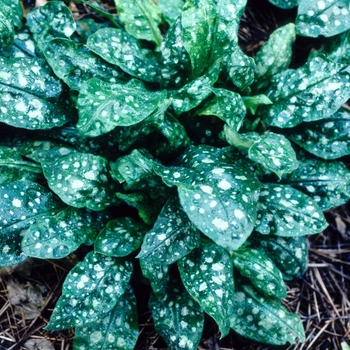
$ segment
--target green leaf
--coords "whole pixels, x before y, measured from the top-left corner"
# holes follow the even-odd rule
[[[344,0],[314,1],[300,0],[296,22],[296,26],[297,34],[309,37],[317,37],[321,35],[327,37],[333,36],[343,32],[350,28],[349,5],[348,1]]]
[[[221,337],[225,337],[229,333],[230,325],[230,316],[233,311],[234,286],[233,269],[231,256],[223,249],[212,242],[203,242],[201,246],[193,251],[182,259],[178,261],[178,265],[182,281],[189,294],[198,302],[202,309],[214,319],[218,325],[221,333]]]
[[[95,33],[89,36],[86,46],[91,50],[108,62],[119,67],[124,71],[132,76],[136,77],[149,82],[155,82],[159,81],[159,70],[158,63],[152,51],[141,47],[140,42],[132,36],[120,29],[110,28],[102,28]]]
[[[350,173],[346,166],[341,161],[325,161],[314,158],[306,158],[298,157],[299,165],[298,169],[288,175],[285,175],[280,182],[291,186],[303,192],[312,198],[322,210],[327,210],[333,207],[345,204],[350,198]]]
[[[171,26],[175,23],[175,21],[180,15],[181,14],[184,3],[184,1],[182,0],[157,0],[158,5],[166,22]]]
[[[252,231],[256,217],[256,206],[260,185],[259,181],[252,175],[250,169],[238,165],[232,162],[227,162],[224,157],[220,157],[220,149],[205,146],[190,148],[182,157],[182,166],[164,167],[158,166],[154,168],[156,172],[168,186],[177,186],[181,205],[188,216],[197,228],[219,245],[230,251],[236,250],[246,239]]]
[[[0,122],[8,124],[19,128],[32,129],[48,129],[62,125],[69,120],[67,113],[58,103],[58,99],[61,93],[61,84],[57,79],[52,76],[50,71],[44,64],[43,60],[32,58],[18,58],[8,59],[4,57],[0,57],[0,99],[1,103],[0,112]]]
[[[74,346],[74,350],[134,350],[138,336],[138,317],[136,299],[130,286],[126,288],[125,292],[118,300],[116,304],[105,317],[93,323],[91,323],[83,327],[78,327],[75,329]]]
[[[100,232],[95,242],[95,251],[106,256],[119,257],[127,256],[139,248],[142,242],[144,235],[147,231],[148,227],[137,219],[130,217],[122,217],[108,222],[107,226]]]
[[[271,234],[288,237],[294,237],[318,233],[325,229],[328,225],[320,207],[308,196],[301,192],[289,186],[272,184],[264,184],[260,196],[258,207],[258,212],[257,221],[255,229],[262,234]]]
[[[290,9],[295,7],[299,5],[300,0],[269,0],[269,2],[278,7],[284,9]]]
[[[113,203],[116,185],[112,180],[109,174],[108,164],[107,160],[101,157],[86,153],[77,153],[70,154],[57,158],[56,160],[43,162],[43,170],[49,186],[65,203],[74,207],[79,208],[85,207],[92,210],[102,210]]]
[[[1,55],[8,58],[31,57],[36,57],[36,53],[35,44],[32,36],[27,26],[25,26],[15,33],[13,42],[11,46],[7,47],[1,47],[0,49]]]
[[[304,329],[299,316],[291,313],[282,305],[278,299],[263,296],[258,293],[249,285],[242,285],[235,294],[235,307],[230,320],[232,329],[240,335],[258,342],[267,343],[273,345],[284,345],[288,342],[292,344],[296,344],[296,337],[301,342],[305,341]]]
[[[151,0],[114,0],[120,20],[124,23],[126,31],[131,35],[138,39],[142,39],[152,41],[156,43],[159,46],[162,40],[162,36],[158,27],[161,22],[161,13],[159,7]]]
[[[88,253],[83,261],[79,263],[69,272],[63,285],[62,295],[59,299],[51,316],[50,321],[46,328],[48,330],[65,329],[75,327],[82,327],[100,320],[107,315],[114,307],[127,288],[132,272],[132,264],[128,261],[123,260],[119,258],[112,258],[92,252]]]
[[[3,0],[0,6],[0,46],[10,46],[14,40],[15,32],[15,26],[19,28],[22,26],[23,11],[19,0]]]
[[[350,154],[349,132],[350,124],[350,112],[342,107],[341,109],[328,118],[319,121],[307,123],[303,123],[297,126],[296,128],[288,129],[286,136],[304,149],[313,154],[324,159],[335,159]]]
[[[283,174],[290,173],[298,168],[298,162],[296,158],[295,152],[288,139],[287,139],[282,135],[271,132],[262,135],[259,140],[255,141],[253,145],[249,149],[248,154],[248,158],[262,165],[266,170],[274,172],[280,179]]]
[[[289,128],[297,125],[304,121],[314,121],[327,118],[336,112],[350,97],[350,75],[347,66],[335,63],[325,58],[317,57],[296,70],[290,69],[274,76],[266,95],[274,104],[270,107],[263,107],[258,110],[258,115],[262,116],[268,125],[284,128]]]
[[[107,27],[109,27],[109,23],[108,22],[104,22],[100,23],[96,21],[92,18],[82,18],[76,22],[76,32],[79,36],[82,42],[86,43],[88,39],[88,37],[96,32],[100,29]]]
[[[56,215],[39,220],[28,228],[24,233],[24,237],[22,241],[22,251],[29,256],[44,259],[58,259],[63,258],[73,252],[90,237],[96,237],[99,231],[102,229],[104,221],[102,217],[96,213],[85,210],[68,207],[58,212]]]
[[[137,257],[142,260],[147,260],[150,262],[158,264],[167,264],[169,265],[180,259],[200,244],[200,233],[189,219],[181,207],[177,197],[172,196],[165,205],[160,213],[154,226],[145,236],[143,242],[140,252]]]
[[[112,84],[93,78],[88,81],[82,86],[77,104],[79,111],[79,120],[77,127],[80,133],[85,137],[95,137],[106,133],[118,126],[128,126],[136,124],[140,122],[159,110],[162,110],[163,105],[168,103],[165,91],[149,91],[141,83],[137,85],[127,84]]]
[[[182,286],[181,289],[173,283],[174,287],[162,300],[158,300],[152,293],[149,304],[153,317],[155,329],[166,342],[171,349],[181,349],[192,350],[197,348],[202,335],[204,320],[203,312],[197,303],[192,300]]]
[[[239,250],[238,250],[233,253],[233,264],[235,268],[239,270],[242,275],[248,278],[253,285],[261,292],[265,295],[282,299],[286,297],[287,293],[285,284],[281,273],[273,263],[262,251],[255,249],[245,247]]]
[[[1,234],[0,257],[0,266],[8,266],[13,265],[25,259],[26,255],[22,253],[21,247],[22,235],[23,231],[41,219],[55,214],[60,209],[62,205],[47,189],[40,185],[32,182],[24,181],[18,181],[16,182],[6,183],[0,186],[0,196],[2,204],[0,208],[0,230]]]
[[[255,115],[257,110],[260,105],[269,105],[273,104],[271,100],[265,95],[263,94],[258,94],[260,95],[250,96],[243,96],[242,98],[245,105],[246,109],[250,111],[251,114]]]
[[[80,90],[80,89],[84,82],[91,78],[97,78],[107,82],[114,83],[125,80],[127,79],[126,74],[117,67],[114,67],[103,60],[83,45],[75,43],[71,40],[58,38],[49,41],[45,48],[44,54],[49,64],[57,76],[61,79],[73,90]]]

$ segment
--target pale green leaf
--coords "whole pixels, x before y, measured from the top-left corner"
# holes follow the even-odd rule
[[[248,96],[243,96],[242,98],[245,105],[246,109],[250,111],[251,114],[255,115],[255,114],[257,110],[260,105],[269,105],[273,104],[271,100],[265,95],[263,94],[258,94],[260,95]]]

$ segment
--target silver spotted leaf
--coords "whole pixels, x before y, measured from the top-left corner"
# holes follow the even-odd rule
[[[86,46],[91,50],[108,62],[119,67],[124,71],[132,76],[136,77],[149,82],[155,82],[159,81],[159,68],[158,63],[152,51],[141,47],[140,42],[135,38],[121,29],[113,28],[103,28],[89,36]]]
[[[336,112],[350,97],[350,73],[348,67],[334,62],[322,57],[316,57],[300,68],[287,70],[274,76],[266,93],[267,97],[273,102],[273,105],[259,108],[258,113],[268,125],[284,128],[289,128],[297,125],[304,121],[314,121],[327,118]]]
[[[253,285],[262,293],[265,295],[281,299],[285,298],[287,294],[286,286],[281,273],[271,260],[261,250],[245,247],[245,248],[235,251],[232,257],[234,267],[239,270],[242,275],[248,278]]]
[[[15,27],[21,28],[22,24],[21,19],[22,21],[23,13],[22,8],[19,0],[13,0],[15,1],[7,0],[3,0],[0,5],[0,46],[10,46],[13,42],[15,34]]]
[[[255,235],[253,241],[258,250],[262,250],[272,261],[277,268],[281,271],[284,280],[290,280],[301,277],[304,272],[306,271],[308,262],[308,249],[307,238],[306,236],[292,237],[285,237],[267,236]]]
[[[342,108],[328,118],[313,122],[303,123],[294,128],[286,130],[287,131],[286,136],[303,148],[309,152],[323,159],[335,159],[350,154],[350,113],[346,108]]]
[[[152,312],[155,329],[165,341],[170,349],[180,349],[191,350],[196,349],[200,341],[202,334],[204,322],[204,316],[203,312],[199,306],[188,294],[181,285],[179,287],[179,281],[175,286],[175,281],[173,281],[172,287],[162,300],[157,299],[152,292],[149,304],[149,306]]]
[[[274,172],[280,179],[283,174],[290,173],[299,167],[295,152],[290,143],[289,140],[282,135],[271,132],[263,135],[256,141],[253,144],[248,151],[248,158],[258,163],[263,166],[266,170]]]
[[[138,219],[130,217],[121,217],[108,222],[105,228],[100,232],[95,241],[95,251],[106,256],[119,257],[123,257],[129,255],[140,247],[144,236],[148,229],[148,226]]]
[[[109,173],[108,163],[105,158],[87,153],[82,153],[76,152],[58,158],[52,161],[47,161],[42,163],[44,174],[48,182],[49,187],[66,203],[71,206],[78,208],[85,207],[89,209],[98,211],[104,209],[115,202],[115,197],[116,185],[112,180]]]
[[[138,84],[113,84],[105,82],[99,79],[93,78],[82,85],[77,104],[79,112],[79,120],[77,127],[81,135],[85,137],[95,137],[106,133],[118,126],[129,126],[137,124],[162,108],[163,104],[168,105],[165,91],[150,91],[145,88],[142,83]]]
[[[321,35],[325,37],[331,37],[350,29],[350,9],[348,0],[330,0],[326,1],[322,0],[316,1],[300,0],[296,22],[296,26],[297,34],[309,37],[317,37]]]
[[[97,78],[107,82],[114,83],[121,81],[127,80],[126,74],[119,68],[109,64],[91,51],[82,44],[78,44],[73,41],[68,39],[56,38],[48,42],[45,47],[44,54],[47,61],[57,76],[61,79],[73,90],[77,90],[79,91],[84,82],[92,78]]]
[[[258,205],[258,212],[255,230],[263,234],[272,234],[287,237],[294,237],[315,234],[320,232],[325,229],[328,225],[323,214],[321,209],[312,198],[297,190],[292,187],[284,185],[268,184],[264,184],[260,193],[260,197]]]
[[[141,250],[137,257],[142,260],[146,260],[159,265],[165,264],[170,265],[186,255],[200,244],[200,233],[198,230],[188,218],[186,214],[183,210],[176,196],[172,196],[166,203],[158,217],[152,229],[148,231],[144,238]]]
[[[78,209],[71,207],[66,207],[52,216],[39,220],[25,231],[21,246],[24,253],[29,256],[44,259],[60,259],[66,257],[77,249],[91,237],[96,237],[98,233],[103,227],[103,218],[98,213],[83,209]]]
[[[241,285],[235,293],[235,307],[230,319],[231,327],[234,331],[242,336],[252,340],[273,345],[285,345],[286,343],[295,344],[297,337],[301,343],[305,340],[303,325],[298,315],[290,313],[281,303],[279,299],[264,296],[249,285]]]
[[[157,0],[157,3],[162,13],[163,17],[165,20],[170,26],[174,24],[176,19],[180,16],[184,4],[184,0]]]
[[[7,183],[0,185],[0,196],[1,200],[0,215],[0,231],[1,235],[0,256],[0,266],[8,266],[13,265],[25,259],[26,255],[22,253],[21,244],[23,231],[41,219],[53,215],[62,208],[62,204],[52,193],[42,186],[36,183],[27,181],[17,181],[15,182]]]
[[[291,186],[306,194],[314,200],[323,211],[338,206],[345,204],[350,198],[350,172],[345,165],[345,164],[340,161],[326,161],[315,158],[298,158],[299,164],[299,168],[290,174],[283,177],[280,182]]]
[[[300,0],[269,0],[269,2],[278,7],[284,9],[291,9],[299,5]]]
[[[89,324],[94,324],[105,317],[107,317],[127,288],[133,270],[131,262],[118,258],[113,258],[90,252],[85,256],[84,260],[76,265],[68,274],[63,285],[62,295],[59,299],[56,305],[46,329],[50,330],[65,329],[75,327],[83,327]]]
[[[17,58],[9,59],[4,57],[0,57],[0,99],[1,103],[0,112],[0,122],[19,128],[32,129],[49,129],[55,127],[62,126],[70,119],[67,112],[58,102],[62,90],[61,83],[53,76],[51,72],[41,59],[31,58]]]
[[[221,333],[221,337],[225,337],[229,333],[230,325],[230,316],[233,311],[234,286],[233,267],[231,256],[225,250],[214,243],[209,241],[202,241],[201,247],[195,249],[189,254],[178,261],[178,265],[182,282],[192,298],[198,302],[202,309],[214,319],[218,326]]]
[[[132,288],[128,286],[123,294],[118,300],[114,307],[104,316],[96,322],[75,329],[75,333],[73,347],[74,350],[134,350],[139,333],[137,308],[136,301]]]
[[[153,41],[158,47],[163,39],[162,38],[159,26],[162,19],[160,10],[157,4],[151,0],[114,0],[120,21],[124,23],[125,28],[128,33],[138,39]]]
[[[182,166],[163,167],[159,166],[154,167],[156,172],[168,186],[177,186],[181,204],[185,212],[196,227],[217,244],[230,251],[234,251],[240,247],[251,233],[256,219],[256,208],[260,187],[260,183],[251,172],[249,168],[240,166],[233,162],[227,162],[225,158],[217,154],[221,150],[208,146],[190,147],[183,159]]]
[[[40,177],[42,173],[41,165],[23,159],[19,153],[13,149],[5,146],[0,146],[0,184],[21,180],[28,181],[33,181]]]
[[[254,58],[256,64],[254,90],[259,90],[264,89],[269,86],[269,81],[274,75],[283,71],[288,68],[292,58],[292,46],[296,38],[295,30],[295,26],[292,22],[275,30],[270,36],[267,42],[263,45]]]

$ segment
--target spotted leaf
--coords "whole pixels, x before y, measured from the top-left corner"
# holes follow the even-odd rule
[[[257,141],[255,141],[248,151],[248,158],[262,165],[266,170],[274,172],[280,179],[283,174],[290,173],[298,167],[298,162],[296,158],[295,152],[288,140],[282,135],[270,132],[260,137]]]
[[[326,37],[330,37],[338,34],[350,29],[350,20],[349,16],[350,12],[348,0],[335,0],[323,1],[325,0],[314,1],[300,0],[296,22],[296,29],[298,34],[309,37],[317,37],[321,35]]]
[[[67,207],[58,212],[56,215],[39,220],[25,231],[22,243],[22,251],[29,256],[44,259],[59,259],[65,257],[79,248],[79,246],[87,241],[89,237],[96,237],[99,231],[102,229],[105,218],[97,213],[82,209]]]
[[[343,108],[331,116],[329,118],[314,122],[300,124],[296,128],[288,129],[287,136],[300,146],[309,152],[324,159],[335,159],[350,154],[350,145],[349,141],[350,133],[350,112]]]
[[[117,258],[107,257],[90,251],[86,256],[83,261],[79,263],[69,272],[63,285],[62,295],[58,301],[46,329],[50,330],[63,329],[74,327],[83,327],[89,324],[98,322],[105,317],[109,317],[111,311],[115,306],[118,300],[124,293],[128,285],[132,272],[132,266],[130,262]]]
[[[253,285],[261,292],[266,295],[282,299],[286,297],[286,287],[281,273],[274,264],[262,251],[245,247],[245,248],[235,251],[232,258],[234,267],[239,270],[242,275],[248,278]]]
[[[140,247],[144,235],[147,231],[148,227],[137,219],[130,217],[123,217],[110,221],[109,221],[105,228],[100,232],[95,242],[95,251],[106,256],[119,257],[123,257],[128,255]]]
[[[177,197],[173,196],[167,202],[160,213],[154,226],[145,236],[140,252],[137,257],[143,260],[153,261],[157,264],[167,264],[169,265],[182,258],[199,245],[200,241],[200,233],[189,219],[178,201]]]
[[[58,158],[52,161],[47,161],[42,164],[44,173],[50,188],[66,203],[74,207],[79,208],[85,207],[92,210],[102,210],[113,203],[115,199],[114,194],[116,189],[116,185],[112,180],[109,173],[108,164],[107,160],[99,156],[95,156],[91,154],[75,152]]]
[[[234,288],[233,267],[232,260],[229,254],[225,250],[213,243],[203,241],[201,247],[195,249],[189,254],[178,261],[178,265],[182,281],[189,294],[198,302],[202,309],[214,319],[218,325],[221,333],[221,337],[225,337],[229,333],[230,323],[229,319],[233,309]]]
[[[14,40],[15,32],[15,26],[19,28],[22,26],[22,21],[23,13],[21,5],[19,0],[12,1],[10,0],[3,0],[0,5],[0,42],[1,46],[10,46]]]
[[[95,33],[89,36],[86,46],[91,50],[108,62],[119,67],[124,71],[132,76],[139,78],[145,81],[156,82],[160,79],[158,75],[159,71],[158,63],[154,55],[150,50],[142,48],[138,40],[120,29],[112,28],[102,28]]]
[[[273,106],[266,106],[259,108],[258,115],[262,116],[268,125],[275,126],[282,128],[289,128],[297,125],[304,121],[314,121],[327,118],[336,112],[350,97],[350,74],[346,65],[339,64],[322,57],[317,57],[312,60],[300,68],[287,70],[274,76],[266,93],[267,97],[273,102]]]
[[[300,0],[269,0],[269,2],[278,7],[284,9],[290,9],[295,7],[299,5]]]
[[[274,298],[263,296],[252,288],[250,285],[243,285],[235,292],[235,307],[230,319],[231,327],[235,332],[247,338],[260,342],[275,345],[285,345],[288,341],[291,345],[296,343],[296,337],[301,342],[305,341],[304,329],[299,316],[291,313],[281,304],[279,300]]]
[[[21,244],[23,231],[28,228],[36,222],[43,218],[49,217],[61,209],[62,203],[50,192],[42,186],[33,182],[25,181],[19,181],[2,184],[0,187],[0,196],[2,204],[0,208],[0,231],[1,235],[0,256],[0,266],[6,266],[13,265],[25,259],[26,255],[22,253]]]
[[[68,114],[61,106],[58,102],[59,97],[61,93],[61,84],[57,79],[53,77],[49,69],[44,65],[42,60],[34,58],[17,58],[9,59],[4,57],[0,57],[0,98],[1,102],[0,113],[0,122],[8,124],[19,128],[32,129],[47,129],[64,125],[69,119]]]
[[[156,113],[158,107],[162,109],[162,103],[166,103],[166,91],[148,91],[142,84],[136,85],[114,84],[108,83],[98,79],[94,78],[86,82],[81,88],[77,104],[79,111],[79,120],[77,127],[82,136],[87,137],[95,137],[106,133],[118,126],[128,126],[136,124],[149,117],[152,113]]]
[[[179,349],[192,350],[197,348],[202,335],[204,320],[203,312],[197,303],[191,299],[191,298],[181,286],[180,288],[173,283],[173,288],[162,300],[158,300],[152,293],[149,304],[153,317],[155,329],[166,342],[171,349]]]
[[[174,24],[175,20],[180,16],[184,3],[184,0],[158,0],[157,2],[160,9],[165,20],[170,26]]]
[[[114,307],[109,312],[96,322],[85,325],[87,326],[77,327],[75,330],[74,345],[74,350],[134,350],[138,335],[138,316],[137,312],[136,299],[130,286],[129,286],[118,300]]]

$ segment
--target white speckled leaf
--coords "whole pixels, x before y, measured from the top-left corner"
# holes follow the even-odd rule
[[[107,257],[90,251],[85,257],[84,260],[76,265],[68,274],[63,285],[62,295],[59,299],[56,305],[46,329],[50,330],[65,329],[73,327],[82,327],[88,324],[95,323],[109,314],[116,304],[118,300],[124,293],[128,285],[132,272],[132,264],[124,259]]]
[[[204,316],[203,312],[199,306],[188,294],[181,285],[178,280],[177,286],[174,281],[171,289],[162,300],[158,300],[152,293],[149,304],[153,317],[155,329],[166,342],[170,349],[177,349],[192,350],[197,348],[202,335],[204,320]]]
[[[114,0],[120,20],[124,23],[126,31],[131,35],[138,39],[142,39],[152,41],[156,43],[159,46],[162,40],[161,32],[158,27],[161,22],[161,13],[157,4],[151,0]]]
[[[263,296],[252,288],[250,285],[242,285],[235,294],[235,307],[230,320],[232,329],[242,336],[256,341],[273,345],[285,345],[288,341],[291,345],[296,343],[296,337],[301,342],[305,341],[305,337],[303,325],[298,315],[290,313],[281,303],[279,299]]]
[[[284,9],[290,9],[295,7],[299,5],[300,0],[269,0],[269,2],[278,7]]]
[[[67,204],[77,208],[85,207],[89,209],[99,211],[114,203],[115,199],[116,184],[112,181],[109,172],[107,159],[87,153],[81,153],[77,152],[63,156],[51,161],[45,161],[42,163],[44,174],[48,182],[49,187]]]
[[[23,11],[19,0],[2,0],[0,7],[0,46],[10,46],[14,40],[15,32],[15,26],[19,28],[22,26]]]
[[[297,125],[304,121],[314,121],[326,118],[335,113],[340,107],[345,102],[350,98],[350,75],[348,67],[334,62],[322,57],[317,57],[296,70],[287,70],[274,76],[266,93],[267,97],[273,102],[273,106],[266,106],[259,108],[258,113],[268,125],[284,128],[289,128]]]
[[[79,112],[79,120],[77,127],[82,136],[87,137],[95,137],[106,133],[118,126],[128,126],[136,124],[147,118],[153,113],[162,108],[162,104],[166,102],[166,93],[164,90],[160,91],[149,91],[141,83],[137,85],[135,84],[111,84],[98,79],[93,78],[83,84],[81,88],[77,105]]]
[[[22,251],[29,256],[44,259],[60,259],[65,257],[76,250],[82,244],[86,242],[89,237],[96,236],[103,226],[103,218],[96,213],[87,210],[68,207],[63,209],[56,214],[38,221],[32,225],[24,232],[24,236],[22,242]]]
[[[159,215],[155,224],[151,230],[145,235],[141,249],[141,250],[137,257],[142,260],[146,260],[160,265],[165,264],[169,265],[180,259],[200,244],[200,233],[190,220],[188,218],[181,206],[177,197],[173,196],[167,202]]]
[[[303,148],[313,154],[324,159],[335,159],[350,154],[350,112],[344,108],[342,108],[331,116],[329,118],[314,122],[300,124],[296,128],[288,129],[286,136]]]
[[[339,161],[326,161],[315,158],[303,158],[298,156],[299,165],[298,169],[288,175],[285,175],[280,182],[291,186],[303,192],[312,198],[322,210],[327,210],[333,207],[345,204],[350,198],[350,172],[345,165],[345,164]]]
[[[86,46],[91,50],[108,62],[119,67],[127,73],[144,81],[155,82],[159,81],[159,68],[158,63],[152,51],[142,48],[139,41],[129,34],[120,29],[112,28],[102,28],[95,33],[89,36]]]
[[[84,82],[91,78],[97,78],[107,82],[114,83],[127,79],[126,74],[119,68],[111,65],[92,52],[82,44],[78,44],[71,40],[59,38],[48,41],[44,53],[48,63],[52,68],[56,75],[61,79],[73,90],[79,90]]]
[[[125,291],[125,292],[118,300],[116,304],[111,310],[110,312],[96,322],[75,329],[74,346],[73,350],[134,350],[138,336],[139,331],[138,322],[138,316],[135,296],[130,286],[128,286]]]
[[[242,167],[232,162],[228,162],[214,153],[219,149],[206,146],[191,147],[185,157],[182,166],[167,167],[155,166],[156,172],[168,186],[177,186],[181,205],[188,216],[197,228],[219,245],[230,251],[236,250],[245,241],[252,231],[256,217],[256,206],[260,187],[260,183],[252,174],[250,169]]]
[[[287,139],[282,135],[271,132],[262,135],[259,140],[255,141],[248,151],[248,158],[262,165],[266,170],[274,172],[280,179],[283,174],[290,173],[298,168],[298,162],[296,158],[295,152],[288,139]]]
[[[22,253],[21,244],[23,231],[39,220],[45,217],[49,217],[62,208],[62,203],[55,198],[52,193],[42,186],[33,182],[23,181],[18,181],[0,185],[0,196],[1,200],[0,215],[0,230],[1,234],[0,257],[0,266],[6,266],[13,265],[26,258],[26,255]]]
[[[27,26],[23,26],[20,30],[16,31],[12,45],[8,47],[1,47],[0,49],[1,55],[8,58],[31,57],[36,57],[35,45],[32,34],[30,32]]]
[[[57,79],[52,76],[51,72],[42,60],[34,58],[17,58],[9,59],[4,57],[0,57],[0,122],[8,124],[19,128],[32,129],[47,129],[63,125],[69,120],[67,113],[58,103],[58,99],[61,93],[61,84]]]
[[[233,253],[233,264],[236,269],[238,269],[243,276],[247,277],[254,286],[265,295],[275,297],[279,299],[282,299],[286,297],[286,287],[281,273],[270,259],[260,250],[245,247],[245,248],[238,250]]]
[[[328,226],[321,209],[310,197],[299,191],[289,186],[272,184],[264,184],[260,193],[260,197],[258,205],[258,210],[257,221],[255,229],[262,234],[271,234],[288,237],[294,237],[319,233]]]
[[[148,229],[148,226],[138,219],[130,217],[122,217],[111,221],[109,221],[105,228],[100,232],[95,242],[95,251],[106,256],[119,257],[127,256],[140,247],[144,236]]]
[[[309,37],[317,37],[321,35],[326,37],[330,37],[346,31],[350,28],[350,16],[349,0],[326,0],[328,1],[320,0],[314,1],[300,0],[296,22],[296,26],[297,34]]]
[[[212,242],[206,242],[202,241],[201,247],[195,249],[185,257],[178,261],[178,265],[182,281],[189,294],[198,302],[202,309],[214,319],[219,327],[221,333],[221,337],[225,337],[229,333],[230,325],[230,316],[233,311],[234,286],[233,267],[231,256],[223,249]]]
[[[175,20],[180,16],[184,4],[184,0],[157,0],[158,5],[161,10],[163,16],[165,20],[170,26],[174,24]]]

